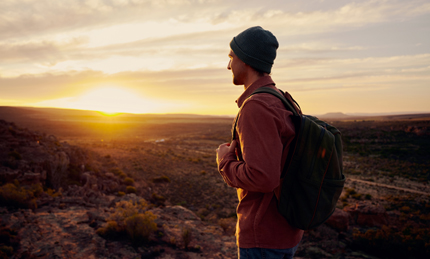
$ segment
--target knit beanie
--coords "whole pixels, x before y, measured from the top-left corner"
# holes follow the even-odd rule
[[[279,45],[277,39],[270,31],[266,30],[259,26],[255,26],[247,29],[234,37],[230,43],[230,47],[236,56],[245,63],[250,66],[259,71],[265,72],[270,74],[272,66],[276,57],[276,51]]]

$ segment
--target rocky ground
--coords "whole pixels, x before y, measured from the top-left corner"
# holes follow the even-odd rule
[[[167,138],[136,141],[75,141],[71,144],[60,140],[53,136],[21,128],[9,122],[0,121],[0,178],[2,185],[0,192],[0,258],[84,258],[236,258],[236,249],[234,233],[236,197],[235,190],[227,187],[217,173],[214,160],[214,150],[223,138],[221,133],[225,127],[208,132],[205,128],[200,132]],[[328,222],[314,230],[307,230],[295,258],[388,258],[365,251],[358,244],[354,233],[391,226],[401,227],[403,223],[419,228],[428,223],[427,218],[421,216],[428,212],[422,210],[418,215],[412,204],[429,204],[429,188],[427,183],[393,177],[387,177],[382,174],[369,180],[369,172],[363,175],[355,173],[361,168],[356,161],[347,155],[345,159],[346,171],[354,167],[355,174],[348,175],[344,193],[335,212]],[[158,229],[151,234],[148,242],[136,244],[125,236],[118,238],[104,238],[96,231],[106,226],[119,201],[138,202],[141,198],[148,202],[146,210],[156,216],[155,222]],[[403,202],[401,208],[393,208],[394,201]]]

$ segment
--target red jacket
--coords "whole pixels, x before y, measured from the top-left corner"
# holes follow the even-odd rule
[[[240,108],[238,122],[235,130],[238,142],[237,151],[237,156],[231,153],[226,154],[219,162],[218,169],[224,180],[229,186],[237,188],[239,203],[237,209],[238,220],[236,229],[237,245],[242,248],[252,248],[257,247],[261,248],[284,249],[296,246],[302,238],[303,231],[289,225],[287,221],[277,212],[277,201],[273,191],[280,183],[280,176],[283,165],[283,147],[290,144],[295,134],[294,126],[290,118],[292,113],[287,110],[279,99],[269,94],[257,94],[248,98],[251,93],[258,88],[266,86],[276,89],[275,84],[269,75],[259,79],[246,89],[236,102]]]

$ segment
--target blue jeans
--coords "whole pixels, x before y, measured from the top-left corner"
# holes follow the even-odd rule
[[[295,246],[295,247],[287,249],[276,249],[254,248],[238,248],[239,257],[237,258],[242,259],[292,259],[298,247],[298,245]]]

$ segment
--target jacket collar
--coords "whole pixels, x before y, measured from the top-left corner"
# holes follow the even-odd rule
[[[260,78],[250,85],[239,97],[236,101],[237,104],[239,108],[240,108],[245,100],[257,89],[261,87],[268,86],[270,86],[276,89],[275,86],[275,84],[271,77],[272,76],[265,76]]]

